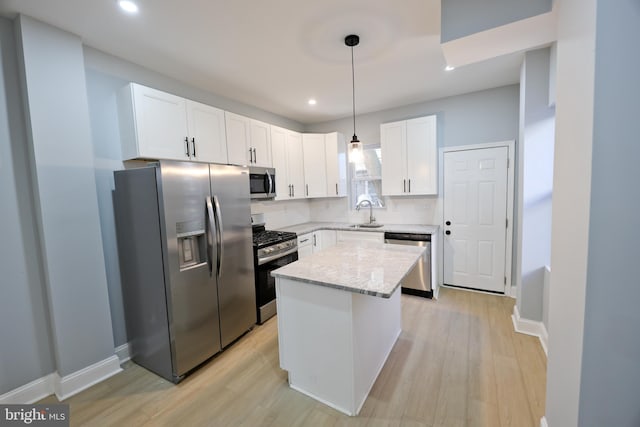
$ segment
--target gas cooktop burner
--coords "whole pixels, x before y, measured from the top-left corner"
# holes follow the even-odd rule
[[[288,232],[271,231],[267,230],[263,230],[261,231],[254,231],[253,236],[253,245],[258,248],[262,248],[268,246],[278,243],[294,239],[298,238],[297,237],[296,233]]]

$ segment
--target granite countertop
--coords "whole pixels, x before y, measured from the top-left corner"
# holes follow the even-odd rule
[[[275,270],[271,273],[273,277],[290,279],[312,284],[330,287],[347,291],[386,298],[391,296],[425,251],[425,248],[420,247],[367,242],[343,242],[302,259]]]
[[[330,230],[355,231],[362,232],[391,232],[406,233],[429,234],[436,234],[440,228],[439,225],[401,224],[387,224],[378,228],[352,228],[350,223],[332,222],[308,222],[278,229],[278,231],[284,231],[293,232],[300,235],[323,229]]]

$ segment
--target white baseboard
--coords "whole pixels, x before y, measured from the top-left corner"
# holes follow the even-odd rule
[[[517,287],[515,286],[510,286],[508,290],[508,296],[510,296],[512,298],[517,298]]]
[[[515,304],[512,316],[512,320],[515,331],[521,333],[538,337],[544,352],[547,356],[548,340],[548,334],[543,322],[530,320],[521,318],[517,305]]]
[[[0,404],[31,404],[53,394],[61,401],[70,397],[122,371],[120,364],[119,356],[114,355],[110,357],[64,377],[60,377],[57,371],[8,392],[0,396]],[[125,352],[128,358],[128,345]]]
[[[49,374],[4,394],[0,395],[0,404],[32,404],[52,394],[53,392],[54,374]]]
[[[546,417],[543,416],[540,421],[540,427],[548,427],[548,424],[546,420]]]
[[[62,401],[112,376],[122,371],[118,356],[114,355],[110,357],[64,377],[60,377],[58,373],[54,373],[54,391],[59,400]]]
[[[115,352],[118,358],[121,365],[131,359],[130,348],[130,343],[126,343],[122,345],[115,348]]]

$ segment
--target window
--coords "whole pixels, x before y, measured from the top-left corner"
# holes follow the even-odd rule
[[[354,209],[357,204],[363,200],[368,200],[372,202],[373,207],[384,207],[384,203],[381,195],[381,165],[382,161],[381,156],[381,149],[379,145],[365,145],[363,148],[363,161],[360,163],[350,163],[351,185],[351,205]]]

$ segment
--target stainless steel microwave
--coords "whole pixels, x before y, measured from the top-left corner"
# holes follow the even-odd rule
[[[276,176],[274,168],[250,167],[249,173],[250,179],[250,191],[251,199],[273,199],[276,195]]]

